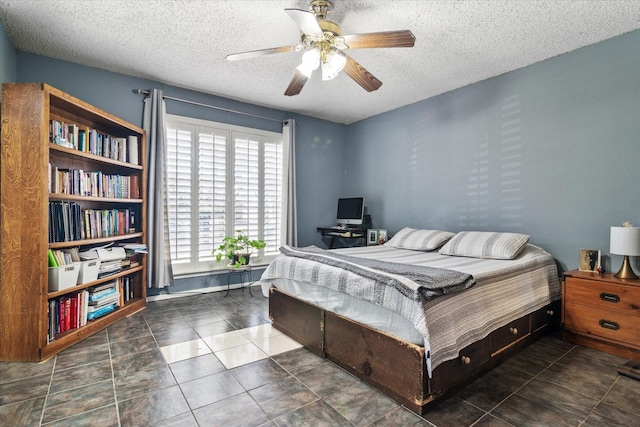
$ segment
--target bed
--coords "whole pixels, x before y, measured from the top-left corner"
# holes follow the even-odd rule
[[[261,277],[262,292],[269,297],[269,312],[273,325],[315,353],[337,364],[415,412],[422,414],[430,404],[492,368],[548,331],[559,319],[560,282],[554,258],[541,248],[528,243],[529,236],[511,233],[462,232],[457,234],[434,230],[404,228],[385,245],[329,250],[283,247],[280,256],[270,264]]]

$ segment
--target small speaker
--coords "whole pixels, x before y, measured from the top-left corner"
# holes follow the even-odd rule
[[[367,229],[372,227],[372,222],[371,215],[367,214],[366,213],[363,217],[363,221],[362,228],[367,228]]]

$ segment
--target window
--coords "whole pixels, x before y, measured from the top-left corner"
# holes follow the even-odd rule
[[[282,134],[182,117],[167,114],[167,162],[168,206],[170,249],[174,274],[185,274],[209,271],[217,267],[212,251],[222,243],[222,239],[240,229],[252,239],[263,239],[268,246],[253,255],[266,264],[277,255],[282,242],[283,164],[283,153]]]

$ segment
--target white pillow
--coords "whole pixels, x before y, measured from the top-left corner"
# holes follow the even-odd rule
[[[424,251],[432,251],[440,247],[452,237],[454,236],[454,233],[437,230],[423,230],[406,227],[395,234],[385,245],[397,248]]]
[[[530,237],[529,235],[514,233],[465,231],[458,233],[452,238],[440,249],[439,253],[445,255],[495,259],[513,259],[518,255],[527,243]]]

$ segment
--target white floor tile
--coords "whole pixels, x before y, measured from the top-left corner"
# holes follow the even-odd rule
[[[260,340],[273,336],[282,335],[283,333],[275,328],[270,324],[263,324],[256,326],[247,328],[239,330],[242,334],[248,337],[253,341]]]
[[[238,330],[233,331],[208,337],[201,338],[214,352],[231,348],[250,343],[249,338],[243,334]]]
[[[272,336],[263,339],[254,341],[257,346],[263,351],[270,356],[271,356],[302,347],[302,345],[284,334]]]
[[[213,352],[202,339],[194,340],[162,347],[160,349],[167,363],[172,363],[211,353]]]
[[[249,343],[243,345],[234,347],[219,351],[214,352],[217,358],[224,364],[227,369],[230,369],[250,363],[270,357],[262,351],[253,343]]]

